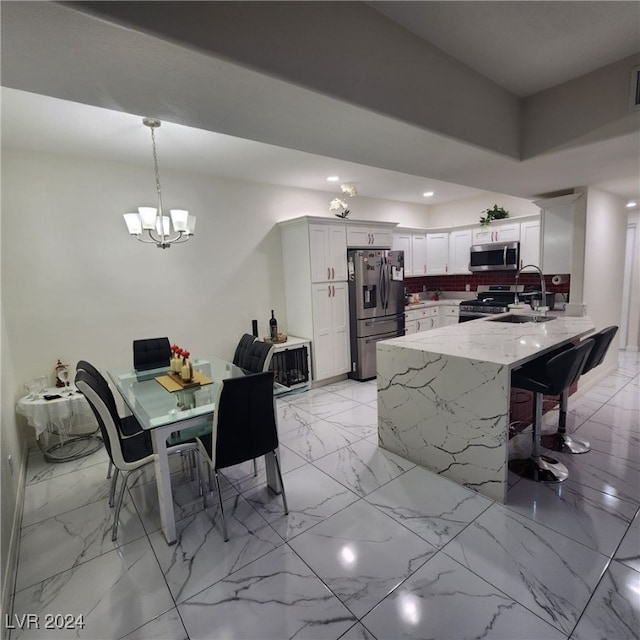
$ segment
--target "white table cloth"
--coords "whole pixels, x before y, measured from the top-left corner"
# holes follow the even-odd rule
[[[26,417],[28,424],[34,428],[38,439],[45,433],[54,433],[62,438],[94,432],[98,427],[95,417],[85,397],[75,389],[75,385],[64,389],[53,387],[44,389],[33,400],[26,396],[19,399],[16,408],[17,413]],[[47,395],[61,395],[61,398],[50,400],[43,399]],[[66,395],[69,390],[74,392],[70,395]]]

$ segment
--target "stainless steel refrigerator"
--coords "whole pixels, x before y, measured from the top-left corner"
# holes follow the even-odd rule
[[[404,335],[404,252],[375,249],[354,249],[348,251],[348,271],[350,318],[351,362],[351,370],[349,377],[359,380],[366,380],[376,377],[376,342]]]

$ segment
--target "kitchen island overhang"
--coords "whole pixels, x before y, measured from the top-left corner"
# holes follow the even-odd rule
[[[589,317],[558,317],[550,322],[517,324],[477,320],[380,342],[377,346],[378,436],[380,446],[501,503],[505,503],[507,494],[509,415],[510,411],[511,371],[532,359],[591,333],[595,329]]]

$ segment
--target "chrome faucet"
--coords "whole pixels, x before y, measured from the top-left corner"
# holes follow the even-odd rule
[[[529,264],[519,269],[516,275],[515,282],[515,289],[514,300],[515,304],[519,304],[518,289],[519,276],[524,269],[531,268],[536,269],[540,276],[540,290],[542,299],[541,301],[541,305],[536,308],[532,305],[535,311],[540,312],[544,318],[549,308],[546,304],[546,290],[544,276],[542,270],[537,265]]]

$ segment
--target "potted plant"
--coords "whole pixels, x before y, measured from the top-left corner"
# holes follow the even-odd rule
[[[502,207],[498,207],[495,203],[492,208],[484,210],[482,213],[486,215],[480,217],[480,224],[484,226],[488,225],[491,221],[495,220],[504,219],[509,217],[509,212]]]

